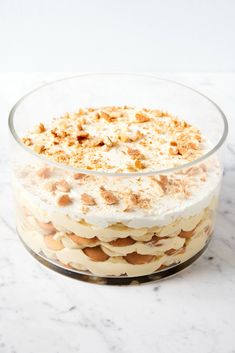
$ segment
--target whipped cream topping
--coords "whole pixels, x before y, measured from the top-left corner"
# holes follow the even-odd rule
[[[165,112],[154,110],[129,107],[103,107],[98,109],[91,109],[80,110],[74,114],[67,114],[52,121],[50,126],[44,126],[41,122],[35,130],[21,140],[29,147],[48,158],[64,164],[90,170],[120,172],[144,170],[148,171],[182,165],[181,170],[167,175],[122,177],[105,175],[90,175],[73,173],[60,168],[52,168],[37,161],[25,167],[16,166],[16,173],[15,184],[20,193],[24,193],[25,200],[43,210],[44,221],[49,220],[51,215],[65,215],[77,222],[84,222],[97,228],[103,229],[115,224],[121,223],[128,227],[137,229],[145,227],[161,226],[171,223],[179,217],[191,217],[207,207],[214,195],[218,193],[222,173],[220,165],[215,155],[206,161],[189,168],[183,168],[185,163],[196,159],[210,150],[210,143],[197,129]]]
[[[137,108],[133,107],[103,107],[84,109],[72,114],[67,114],[59,118],[53,119],[49,125],[45,126],[41,123],[22,140],[27,146],[36,152],[52,160],[78,168],[90,170],[120,172],[131,172],[141,170],[148,171],[159,170],[185,164],[186,162],[194,160],[204,154],[208,149],[206,141],[197,129],[186,122],[163,111]]]
[[[66,215],[77,222],[85,222],[98,228],[105,228],[113,224],[122,223],[128,227],[135,228],[162,226],[171,223],[178,217],[187,217],[195,215],[203,209],[207,207],[214,195],[218,194],[221,177],[221,172],[218,164],[213,162],[207,172],[205,180],[201,181],[201,173],[196,170],[196,174],[190,176],[186,175],[187,185],[187,198],[180,187],[179,192],[172,193],[162,192],[158,183],[150,177],[122,179],[124,178],[108,178],[88,176],[83,180],[74,180],[72,176],[68,175],[66,179],[71,188],[68,194],[72,201],[68,206],[58,207],[57,203],[58,197],[64,193],[58,190],[53,192],[47,190],[47,186],[48,182],[56,183],[61,180],[60,170],[54,172],[49,179],[37,180],[36,170],[31,166],[27,176],[15,179],[15,184],[20,193],[24,195],[25,202],[31,205],[36,205],[44,211],[43,216],[45,222],[49,221],[52,214],[61,214]],[[118,203],[112,205],[106,204],[100,193],[100,186],[105,185],[106,189],[111,191],[118,199]],[[97,203],[91,206],[84,205],[81,200],[81,196],[85,193],[91,195]],[[136,204],[131,201],[130,196],[134,194],[140,194],[140,202]],[[185,175],[177,175],[176,177],[185,178]]]

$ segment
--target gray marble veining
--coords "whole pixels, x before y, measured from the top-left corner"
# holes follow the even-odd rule
[[[28,255],[17,238],[14,222],[14,208],[10,184],[9,157],[10,153],[7,132],[7,115],[14,102],[27,91],[46,81],[62,76],[62,74],[15,74],[0,74],[1,119],[0,160],[0,334],[0,353],[81,353],[102,352],[129,353],[148,352],[175,353],[182,352],[199,353],[231,353],[235,351],[235,163],[235,74],[181,74],[161,75],[191,85],[209,96],[219,104],[229,118],[230,132],[227,146],[224,152],[226,157],[224,176],[215,234],[208,250],[194,265],[178,275],[165,281],[141,286],[123,287],[96,286],[76,281],[59,275],[41,266]]]

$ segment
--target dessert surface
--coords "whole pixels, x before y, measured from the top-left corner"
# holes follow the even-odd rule
[[[22,139],[23,143],[32,149],[36,153],[60,163],[82,169],[101,171],[120,172],[152,171],[175,167],[196,159],[205,153],[208,148],[206,139],[202,136],[198,130],[186,122],[160,110],[141,109],[126,106],[122,107],[108,107],[81,109],[76,113],[70,114],[68,113],[61,117],[53,119],[47,127],[42,122],[32,131]]]
[[[208,205],[213,195],[218,191],[221,175],[220,167],[218,161],[214,158],[189,168],[184,168],[174,173],[164,175],[158,174],[150,176],[126,177],[110,176],[106,173],[97,175],[91,175],[72,172],[59,168],[49,166],[42,162],[29,165],[19,171],[16,184],[23,186],[27,203],[35,203],[50,214],[55,212],[59,218],[61,213],[65,213],[70,217],[79,221],[83,220],[101,229],[120,222],[129,227],[139,228],[166,224],[178,217],[187,217],[195,214]],[[173,166],[182,165],[204,154],[208,149],[210,144],[200,133],[197,129],[165,112],[157,110],[141,109],[130,107],[106,107],[98,109],[92,108],[81,110],[74,114],[67,114],[52,121],[50,126],[46,127],[41,123],[30,133],[22,139],[25,144],[41,155],[55,161],[89,170],[120,172],[149,171],[159,168],[168,168]]]

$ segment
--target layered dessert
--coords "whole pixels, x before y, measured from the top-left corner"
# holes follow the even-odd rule
[[[14,186],[17,203],[17,229],[24,243],[36,253],[63,268],[101,276],[135,276],[148,275],[186,261],[201,251],[206,245],[213,231],[214,218],[221,177],[221,167],[216,157],[207,158],[206,162],[200,162],[200,158],[210,150],[210,141],[195,128],[185,121],[159,110],[124,106],[109,106],[105,107],[80,109],[74,113],[69,113],[54,119],[47,125],[41,123],[21,139],[25,146],[41,157],[33,157],[31,163],[18,163],[15,169]]]

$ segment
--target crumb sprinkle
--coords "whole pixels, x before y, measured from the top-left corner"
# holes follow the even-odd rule
[[[157,109],[139,108],[128,106],[107,106],[98,108],[94,107],[77,109],[76,113],[66,113],[58,118],[54,118],[48,126],[40,122],[32,132],[22,138],[22,142],[36,153],[60,163],[76,168],[99,171],[125,172],[148,171],[169,168],[197,159],[204,153],[203,144],[203,137],[199,131],[186,122],[166,112]]]

